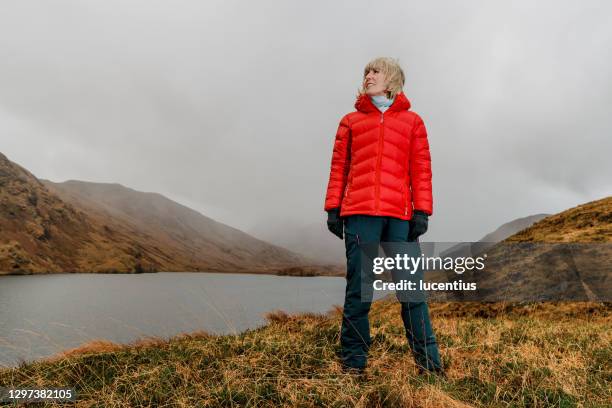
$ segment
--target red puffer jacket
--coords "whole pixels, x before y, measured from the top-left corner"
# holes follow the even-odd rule
[[[425,125],[419,115],[409,110],[410,102],[401,91],[396,96],[394,102],[384,113],[380,112],[367,95],[361,95],[354,104],[357,111],[349,113],[341,119],[336,135],[331,164],[331,168],[324,209],[341,208],[340,216],[360,214],[387,216],[408,220],[412,218],[413,209],[423,211],[431,215],[433,211],[431,160]]]

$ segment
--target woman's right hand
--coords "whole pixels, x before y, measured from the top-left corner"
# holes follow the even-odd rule
[[[328,216],[327,225],[329,230],[340,239],[343,239],[343,221],[340,215],[340,208],[336,208],[328,210]]]

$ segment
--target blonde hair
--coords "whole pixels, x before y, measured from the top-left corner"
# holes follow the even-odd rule
[[[386,93],[388,98],[393,99],[398,93],[402,91],[405,80],[405,76],[403,71],[399,64],[399,60],[386,57],[379,57],[371,61],[365,66],[364,71],[362,84],[358,91],[358,96],[367,93],[364,86],[365,78],[369,71],[373,69],[382,72],[388,84]]]

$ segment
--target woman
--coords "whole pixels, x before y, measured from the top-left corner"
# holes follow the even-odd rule
[[[347,282],[341,332],[341,356],[343,367],[349,371],[363,372],[366,366],[368,349],[371,343],[368,316],[372,299],[362,299],[359,245],[384,242],[412,242],[428,230],[428,218],[433,211],[431,162],[426,130],[422,119],[410,109],[410,103],[402,91],[405,78],[402,69],[394,59],[378,57],[366,65],[362,84],[355,103],[356,111],[347,114],[341,119],[336,136],[331,163],[331,168],[324,209],[328,212],[328,229],[342,240],[344,231],[347,262]],[[402,301],[401,314],[406,334],[420,372],[427,371],[443,373],[437,343],[431,326],[427,303]]]

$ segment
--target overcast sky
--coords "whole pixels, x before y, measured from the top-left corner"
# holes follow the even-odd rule
[[[0,5],[0,151],[41,178],[59,182],[71,179],[100,182],[116,182],[138,190],[158,192],[218,220],[247,231],[282,222],[288,228],[325,220],[323,205],[334,138],[340,117],[351,110],[365,63],[379,55],[398,58],[406,74],[405,92],[428,129],[433,169],[434,211],[427,240],[440,241],[476,240],[508,220],[542,212],[552,213],[612,194],[612,146],[610,114],[612,110],[612,4],[604,1],[499,1],[390,2],[338,1],[41,1],[13,0]]]

